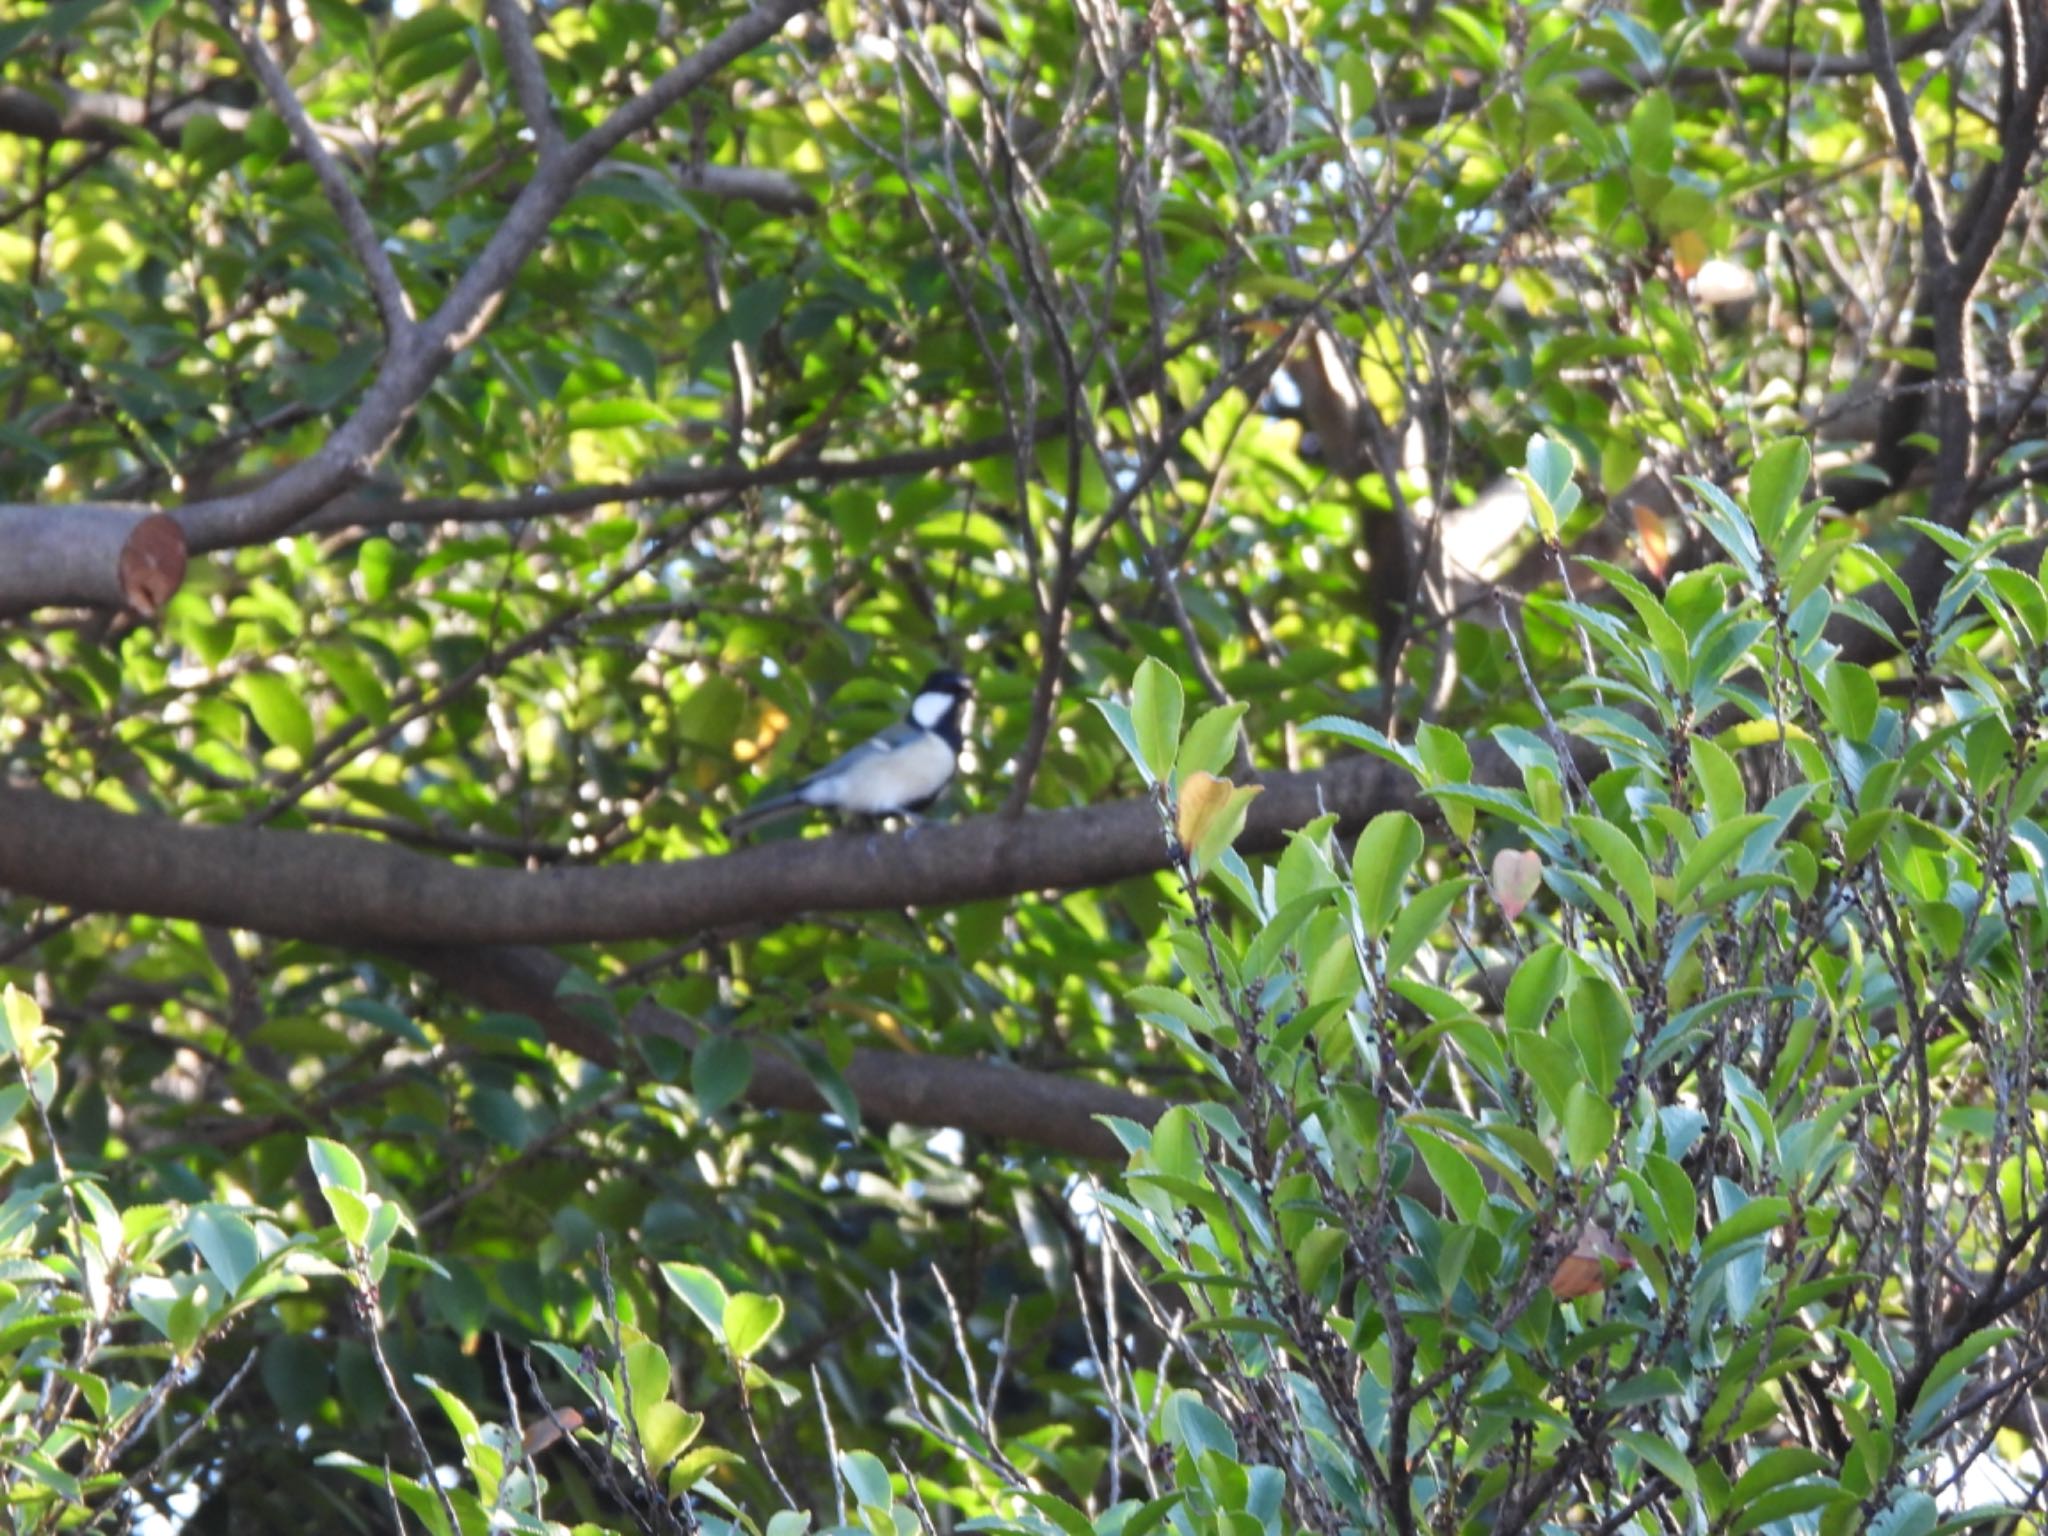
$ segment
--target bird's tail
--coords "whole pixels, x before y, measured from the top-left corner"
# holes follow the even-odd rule
[[[736,840],[757,827],[796,813],[806,808],[806,802],[798,795],[791,793],[771,797],[756,803],[727,820],[722,827],[728,839]]]

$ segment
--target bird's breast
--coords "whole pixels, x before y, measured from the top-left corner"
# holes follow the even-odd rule
[[[955,762],[953,750],[937,737],[926,735],[895,749],[866,755],[815,785],[811,803],[828,804],[859,814],[884,815],[916,805],[936,795],[951,777]]]

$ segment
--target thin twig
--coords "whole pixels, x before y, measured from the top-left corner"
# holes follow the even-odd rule
[[[296,146],[313,169],[371,288],[389,345],[395,347],[412,337],[416,322],[407,295],[365,209],[343,169],[328,148],[277,61],[261,38],[260,25],[245,24],[233,0],[213,0],[213,10],[223,28],[235,37],[245,59],[288,128]]]

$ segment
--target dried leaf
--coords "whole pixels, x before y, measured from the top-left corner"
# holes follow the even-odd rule
[[[1250,801],[1262,792],[1263,785],[1237,786],[1229,780],[1204,772],[1189,773],[1180,788],[1176,809],[1176,829],[1182,845],[1194,854],[1197,863],[1205,869],[1242,832]]]
[[[528,1455],[540,1454],[584,1424],[583,1414],[573,1408],[555,1409],[551,1416],[536,1419],[526,1424],[523,1440],[523,1452]]]
[[[1606,1230],[1589,1221],[1581,1225],[1574,1249],[1559,1262],[1548,1283],[1550,1291],[1560,1300],[1570,1300],[1597,1292],[1606,1285],[1604,1264],[1611,1263],[1621,1272],[1635,1268],[1634,1258]]]
[[[1697,230],[1683,228],[1672,235],[1669,244],[1674,268],[1682,278],[1691,279],[1708,260],[1708,251],[1705,239]]]
[[[1541,856],[1533,850],[1503,849],[1494,857],[1491,882],[1493,893],[1505,917],[1512,922],[1520,915],[1540,884],[1542,869]]]
[[[1663,521],[1654,510],[1639,502],[1631,502],[1630,508],[1634,521],[1642,563],[1646,571],[1660,582],[1664,580],[1669,570],[1670,560],[1669,542]]]
[[[1192,849],[1200,840],[1201,834],[1228,801],[1232,787],[1229,780],[1204,772],[1189,774],[1179,793],[1177,809],[1177,832],[1183,845]]]

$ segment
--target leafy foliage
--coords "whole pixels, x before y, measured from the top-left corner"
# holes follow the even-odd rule
[[[1357,724],[1343,728],[1406,768],[1444,814],[1435,840],[1404,810],[1381,814],[1346,852],[1326,820],[1301,830],[1271,867],[1198,859],[1177,834],[1172,783],[1155,791],[1191,914],[1172,925],[1188,991],[1144,990],[1132,1004],[1204,1057],[1235,1101],[1174,1108],[1150,1131],[1128,1125],[1132,1174],[1103,1205],[1186,1298],[1190,1357],[1212,1402],[1179,1467],[1187,1496],[1226,1527],[1264,1469],[1302,1529],[1520,1528],[1572,1518],[1617,1528],[1651,1507],[1683,1527],[1749,1531],[1796,1519],[1825,1532],[1932,1525],[1993,1423],[2026,1423],[2048,1356],[2037,1309],[2008,1310],[2046,1280],[2039,1010],[2044,946],[2041,799],[2048,780],[2030,700],[2048,640],[2038,582],[1960,540],[1929,659],[1968,678],[1937,707],[1899,708],[1823,638],[1837,598],[1824,580],[1795,597],[1761,575],[1824,560],[1797,443],[1770,446],[1746,506],[1710,495],[1730,560],[1689,572],[1660,597],[1612,569],[1640,624],[1570,601],[1556,606],[1597,656],[1547,738],[1504,727],[1522,784],[1498,789]],[[1533,848],[1546,889],[1525,912],[1483,895],[1488,848]]]
[[[0,28],[0,978],[13,983],[0,1279],[0,1473],[14,1524],[350,1529],[1028,1529],[1034,1536],[1523,1526],[1919,1533],[2039,1477],[2044,1180],[2039,1053],[2039,677],[2048,613],[2031,548],[2042,457],[2040,107],[2048,44],[2030,6],[1954,22],[1921,5],[1706,12],[1680,4],[820,5],[647,114],[550,208],[519,201],[574,146],[759,14],[740,5],[25,0]],[[733,853],[724,818],[900,715],[906,688],[939,663],[973,672],[981,717],[945,828]],[[642,893],[694,874],[728,882],[735,919],[590,943],[589,912],[539,923],[524,902],[570,876]],[[94,530],[149,507],[184,529],[191,559],[159,614],[70,586]],[[509,882],[375,943],[339,916],[344,885],[401,907],[419,871],[394,848]],[[424,324],[529,217],[532,247],[402,401],[408,311]],[[972,900],[863,904],[858,858],[944,873],[975,827],[991,846]],[[332,493],[255,533],[226,514],[316,471]],[[104,809],[90,850],[24,834],[48,805]],[[199,846],[279,871],[252,899]],[[834,892],[761,893],[794,867],[835,871]],[[1108,801],[1146,807],[1136,854]]]

